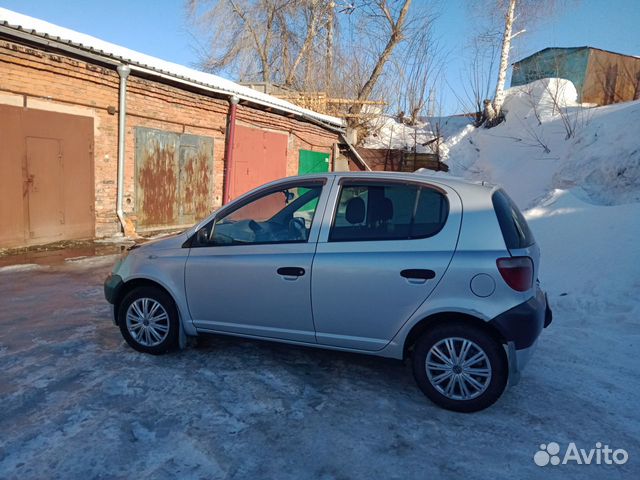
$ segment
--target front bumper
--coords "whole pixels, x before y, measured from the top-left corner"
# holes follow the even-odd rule
[[[122,279],[119,275],[111,273],[105,280],[104,285],[104,294],[105,298],[109,303],[114,304],[118,296],[119,291],[123,284],[124,283]]]
[[[122,279],[119,275],[113,274],[109,274],[104,283],[104,295],[106,300],[111,304],[112,310],[112,316],[114,324],[117,324],[116,311],[115,304],[118,298],[122,287],[124,283]]]

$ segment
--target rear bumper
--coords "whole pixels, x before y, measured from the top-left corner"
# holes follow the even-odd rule
[[[521,372],[529,360],[537,344],[537,340],[542,330],[551,324],[553,318],[546,294],[538,287],[535,296],[523,303],[494,318],[490,323],[499,331],[507,342],[506,347],[509,363],[509,385],[514,385],[518,383]]]
[[[527,301],[522,303],[499,315],[489,322],[491,325],[496,328],[507,342],[512,342],[517,350],[525,349],[531,347],[536,341],[543,329],[547,327],[552,321],[552,313],[548,303],[546,294],[538,287],[535,295]]]

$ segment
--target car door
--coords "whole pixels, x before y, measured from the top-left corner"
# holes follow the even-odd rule
[[[382,180],[373,181],[362,178],[345,177],[336,182],[328,208],[313,264],[312,299],[317,342],[321,344],[374,351],[384,348],[417,308],[425,301],[444,274],[455,251],[462,213],[460,199],[456,192],[447,187],[406,181]]]
[[[262,189],[238,201],[226,208],[197,233],[185,267],[185,287],[189,310],[196,328],[201,331],[216,331],[315,343],[315,334],[311,309],[310,286],[312,261],[320,229],[319,225],[329,192],[326,178],[281,183]]]

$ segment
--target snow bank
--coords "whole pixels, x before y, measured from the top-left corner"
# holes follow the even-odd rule
[[[448,164],[452,174],[476,180],[487,180],[501,184],[509,191],[521,208],[534,207],[556,189],[570,189],[580,199],[598,205],[613,205],[640,201],[640,150],[638,146],[637,133],[640,122],[640,101],[595,108],[577,104],[575,87],[569,81],[560,79],[544,79],[527,85],[509,89],[506,93],[505,106],[507,113],[506,121],[493,129],[476,128],[469,126],[448,137],[443,146],[443,161]]]
[[[640,130],[640,101],[593,109],[593,117],[590,122],[578,131],[575,139],[567,150],[564,161],[554,176],[554,185],[558,187],[578,189],[577,194],[596,204],[609,205],[640,202],[640,143],[638,137]]]
[[[640,314],[640,304],[631,293],[640,288],[640,253],[637,237],[640,232],[640,202],[614,206],[593,205],[582,200],[571,191],[556,189],[538,206],[527,211],[525,215],[542,250],[542,280],[549,291],[558,294],[568,294],[581,296],[583,301],[601,305],[603,312],[611,305],[630,311],[635,308]]]

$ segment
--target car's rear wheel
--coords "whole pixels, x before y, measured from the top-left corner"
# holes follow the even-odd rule
[[[120,329],[123,337],[132,348],[145,353],[158,354],[165,353],[177,347],[178,335],[178,312],[172,298],[165,292],[157,288],[145,286],[134,289],[125,296],[120,304],[118,316]]]
[[[413,354],[413,366],[414,376],[420,388],[430,400],[446,409],[462,412],[474,412],[488,407],[497,401],[506,387],[508,376],[508,363],[503,347],[492,336],[480,328],[462,323],[440,324],[425,332],[416,343]]]

